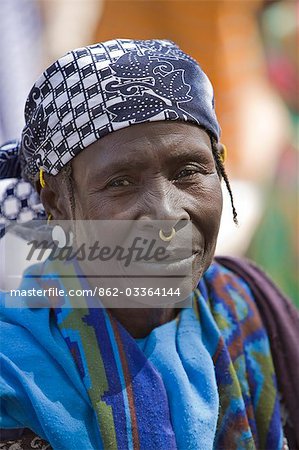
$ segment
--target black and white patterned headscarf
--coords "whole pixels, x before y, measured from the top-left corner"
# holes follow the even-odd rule
[[[139,123],[151,121],[178,120],[197,124],[218,140],[220,132],[214,109],[213,90],[210,82],[195,60],[188,56],[173,43],[165,40],[152,40],[140,41],[124,39],[118,39],[81,48],[68,53],[53,64],[42,74],[33,87],[26,102],[25,117],[26,124],[23,130],[20,148],[24,176],[32,178],[41,168],[47,173],[55,175],[76,155],[95,141],[114,131]]]
[[[190,122],[203,128],[218,141],[220,132],[214,109],[213,89],[209,80],[195,60],[188,56],[171,41],[163,40],[140,40],[118,39],[77,49],[68,53],[50,66],[35,83],[29,94],[25,108],[25,124],[20,141],[11,142],[0,148],[0,178],[24,178],[32,181],[40,169],[54,176],[73,158],[86,147],[110,133],[129,126],[140,123],[165,120]],[[4,193],[0,205],[0,216],[5,217],[8,203],[8,195]],[[20,206],[20,210],[12,212],[18,218],[23,204],[27,208],[33,198],[29,197],[27,206],[24,198],[14,204]]]

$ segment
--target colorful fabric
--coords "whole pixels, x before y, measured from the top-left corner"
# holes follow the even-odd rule
[[[236,274],[246,282],[250,287],[264,325],[266,329],[272,352],[272,356],[278,383],[283,424],[285,435],[290,449],[299,448],[299,428],[295,425],[299,423],[299,387],[298,383],[299,375],[299,352],[298,348],[299,336],[299,312],[291,302],[277,287],[265,273],[252,262],[243,258],[229,257],[216,257],[215,260],[220,264]]]
[[[220,131],[214,108],[213,90],[210,82],[195,60],[188,56],[173,43],[165,40],[155,40],[141,41],[125,39],[118,39],[77,49],[68,53],[50,66],[35,83],[28,97],[25,108],[25,126],[22,133],[21,152],[24,162],[23,173],[27,176],[35,175],[41,168],[54,176],[76,155],[91,144],[109,133],[134,124],[152,121],[170,120],[191,122],[205,129],[218,141]],[[7,159],[1,170],[2,177],[9,177],[8,171],[17,166]]]
[[[136,343],[105,310],[91,309],[84,311],[74,309],[65,318],[64,309],[57,315],[59,326],[80,369],[82,377],[97,415],[100,429],[106,431],[103,435],[103,447],[108,448],[113,439],[111,448],[148,449],[175,449],[212,448],[216,430],[219,401],[212,357],[202,340],[200,324],[192,309],[183,310],[178,321],[170,322],[153,330],[147,341],[145,351],[141,352]],[[98,353],[85,343],[91,340],[96,333]],[[78,323],[90,325],[88,329],[74,336],[75,329],[78,329]],[[209,343],[212,351],[216,350],[217,340],[212,333]],[[94,359],[98,359],[102,362],[94,365]],[[106,358],[102,358],[106,347]],[[106,407],[106,416],[102,408]],[[93,373],[88,369],[93,366]],[[108,422],[112,425],[109,429]]]
[[[143,349],[106,310],[90,308],[86,298],[86,309],[61,308],[55,310],[55,317],[48,308],[32,309],[4,308],[4,332],[11,345],[5,344],[2,371],[4,377],[3,428],[29,427],[55,448],[75,449],[79,448],[165,448],[204,448],[231,449],[248,448],[281,449],[283,437],[274,370],[267,337],[250,290],[242,279],[215,262],[205,274],[194,293],[194,308],[182,310],[177,320],[154,329],[143,344]],[[37,356],[42,365],[35,369],[32,378],[32,355]],[[27,289],[35,283],[32,278],[25,278],[22,289]],[[67,287],[66,280],[53,279],[46,282]],[[208,428],[204,446],[201,432]],[[214,388],[218,385],[219,409]],[[75,282],[80,286],[79,279],[72,279],[72,288]],[[211,358],[215,370],[211,372]],[[214,410],[214,423],[210,413]]]

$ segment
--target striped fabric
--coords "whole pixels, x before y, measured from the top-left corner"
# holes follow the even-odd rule
[[[283,448],[283,436],[275,376],[267,335],[262,323],[250,290],[243,280],[217,263],[213,263],[194,292],[194,313],[200,323],[203,343],[213,359],[219,397],[219,410],[216,433],[212,440],[216,449],[262,448],[271,450]],[[170,394],[166,387],[166,380],[159,373],[159,361],[151,362],[143,353],[135,341],[126,331],[106,310],[90,308],[86,299],[86,309],[56,309],[55,313],[58,325],[78,368],[96,414],[103,447],[125,449],[165,449],[182,448],[180,432],[176,427],[177,419],[189,413],[179,404],[173,405],[170,401]],[[186,310],[182,310],[176,324],[179,334],[181,319]],[[195,431],[198,418],[193,415],[194,424],[188,425]],[[190,333],[190,350],[194,342]],[[182,386],[189,381],[182,377]],[[187,436],[185,448],[194,448],[187,444]],[[201,442],[198,434],[198,449]]]

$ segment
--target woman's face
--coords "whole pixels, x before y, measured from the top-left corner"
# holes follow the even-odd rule
[[[193,248],[195,253],[194,271],[201,276],[211,263],[214,253],[219,227],[222,208],[222,195],[219,177],[216,168],[208,135],[198,127],[190,124],[175,122],[155,122],[136,125],[115,132],[96,142],[75,157],[72,163],[72,175],[74,182],[74,193],[76,200],[76,219],[91,220],[168,220],[175,225],[184,220],[193,221]]]

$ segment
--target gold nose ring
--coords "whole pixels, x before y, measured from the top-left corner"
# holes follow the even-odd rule
[[[162,229],[160,229],[159,234],[160,239],[163,241],[169,241],[175,236],[176,232],[174,228],[172,227],[171,233],[170,233],[167,237],[164,233]]]

